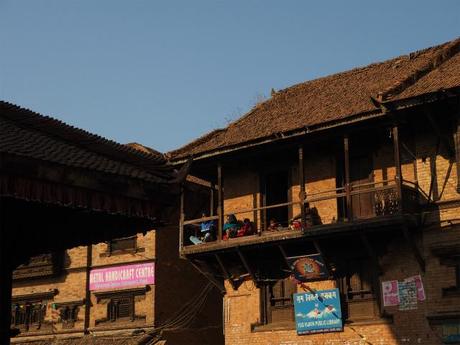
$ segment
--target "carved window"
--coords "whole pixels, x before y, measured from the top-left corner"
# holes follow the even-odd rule
[[[12,311],[11,326],[14,328],[18,328],[24,331],[35,330],[39,330],[43,324],[46,313],[46,304],[39,302],[31,302],[24,301],[12,304]]]
[[[107,313],[109,321],[116,321],[124,319],[125,320],[134,320],[134,311],[135,307],[134,302],[134,296],[126,296],[128,297],[112,298],[107,306]]]
[[[380,313],[373,275],[374,271],[369,260],[365,259],[349,259],[341,268],[339,274],[338,285],[340,290],[344,317],[350,320],[362,320],[380,318]]]
[[[59,303],[55,303],[52,305],[53,309],[57,311],[59,316],[59,320],[62,324],[62,328],[68,329],[69,328],[73,328],[78,320],[78,315],[80,308],[83,304],[82,300],[76,301]]]
[[[264,302],[263,319],[265,324],[294,322],[294,317],[293,294],[296,293],[296,283],[289,278],[282,279],[273,284],[265,285],[263,293]]]
[[[95,293],[98,304],[105,304],[106,308],[106,317],[96,320],[96,324],[111,322],[119,322],[128,321],[145,320],[145,316],[136,314],[135,305],[136,299],[145,297],[146,289],[145,287],[143,288],[138,288],[119,291],[104,291]]]
[[[137,247],[137,236],[134,236],[130,237],[112,240],[109,242],[108,251],[111,253],[128,252],[132,252],[136,251]]]

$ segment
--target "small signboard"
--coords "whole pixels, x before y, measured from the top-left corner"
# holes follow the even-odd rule
[[[321,290],[314,294],[312,293],[297,293],[293,295],[294,301],[295,318],[297,334],[301,335],[304,334],[342,331],[343,326],[340,302],[340,295],[338,289],[332,289],[328,290]]]
[[[155,271],[154,262],[148,263],[117,266],[91,270],[90,275],[90,290],[113,289],[154,284],[155,280],[154,277]]]
[[[442,340],[444,344],[456,344],[460,343],[460,322],[448,322],[450,323],[443,324],[442,327]]]
[[[313,254],[311,255],[307,255],[287,258],[292,271],[296,280],[300,282],[306,282],[314,280],[325,279],[329,277],[329,273],[322,257],[320,254]]]

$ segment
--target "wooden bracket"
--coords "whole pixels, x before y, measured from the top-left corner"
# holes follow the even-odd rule
[[[204,276],[214,285],[217,287],[222,294],[226,294],[226,290],[224,284],[217,280],[212,273],[208,272],[199,266],[201,265],[196,262],[196,260],[190,259],[189,261],[195,269],[196,269]]]
[[[234,281],[223,263],[223,262],[218,254],[214,254],[214,255],[223,274],[226,279],[228,279],[234,291],[235,290],[236,292],[237,288],[237,287]]]
[[[248,263],[244,255],[238,247],[237,246],[236,251],[243,265],[253,280],[256,287],[259,287],[259,284],[254,273],[252,269]]]
[[[409,229],[405,226],[402,228],[404,237],[407,243],[411,248],[418,263],[422,272],[425,272],[425,261],[423,258],[422,254],[416,244],[415,240],[409,231]]]

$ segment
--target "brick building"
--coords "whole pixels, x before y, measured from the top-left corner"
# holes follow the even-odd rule
[[[0,230],[1,306],[0,344],[8,343],[11,324],[12,343],[44,344],[151,344],[161,341],[168,344],[217,344],[222,342],[221,301],[219,293],[187,262],[178,258],[177,214],[181,182],[185,179],[185,172],[174,170],[162,154],[138,144],[122,145],[5,102],[0,102]]]
[[[270,99],[256,106],[247,114],[224,129],[216,130],[171,153],[169,158],[179,166],[193,154],[192,173],[203,202],[190,201],[198,192],[185,187],[182,194],[180,254],[194,264],[224,293],[224,323],[226,344],[435,344],[460,342],[460,173],[460,38],[441,45],[375,64],[296,85],[272,94]],[[341,326],[333,332],[326,332],[321,317],[340,322]],[[316,300],[316,309],[307,315],[300,311],[305,300]],[[323,310],[324,299],[339,296],[338,306],[329,305]],[[195,225],[214,223],[216,228],[205,228],[201,234]]]

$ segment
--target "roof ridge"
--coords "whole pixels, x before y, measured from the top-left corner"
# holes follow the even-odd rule
[[[404,78],[399,80],[392,85],[377,94],[377,99],[380,103],[386,101],[402,92],[409,87],[413,85],[424,76],[440,66],[460,51],[460,37],[455,40],[444,44],[444,46],[424,65],[410,73]],[[410,60],[431,48],[429,48],[409,54]]]
[[[110,158],[118,160],[145,169],[155,171],[153,175],[165,175],[160,170],[170,170],[172,167],[163,167],[167,162],[165,155],[159,152],[156,154],[143,152],[129,146],[121,144],[101,136],[68,124],[58,119],[38,113],[9,102],[0,100],[0,116],[21,126],[27,125],[40,132],[44,132],[57,138],[77,145],[81,147]]]

